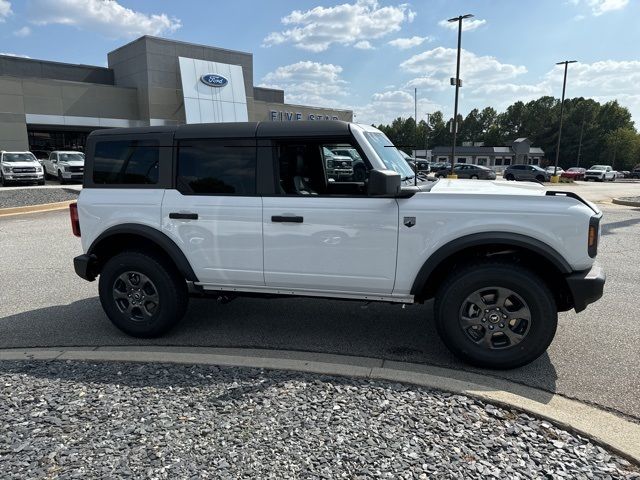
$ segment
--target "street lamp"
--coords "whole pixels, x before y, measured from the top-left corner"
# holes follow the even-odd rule
[[[461,40],[462,24],[463,19],[472,18],[473,14],[467,14],[448,19],[449,23],[458,22],[458,32],[457,55],[457,61],[455,83],[455,100],[454,105],[453,132],[452,157],[451,162],[451,170],[449,178],[457,178],[454,173],[455,155],[456,143],[458,126],[457,123],[458,107],[459,87],[461,86],[460,75]]]
[[[563,121],[563,116],[564,104],[566,85],[567,76],[568,64],[578,62],[575,60],[565,60],[567,61],[557,62],[556,65],[564,65],[564,74],[562,94],[561,105],[560,118],[558,136],[558,141],[557,145],[555,162],[554,173],[552,179],[552,183],[557,183],[559,180],[557,173],[559,158],[561,137]]]

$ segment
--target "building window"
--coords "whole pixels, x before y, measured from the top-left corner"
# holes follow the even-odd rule
[[[503,164],[503,159],[500,157],[496,157],[495,160],[495,166],[502,166]]]
[[[178,158],[177,189],[184,194],[225,195],[251,195],[256,193],[256,147],[249,141],[211,140],[184,140],[178,143]]]
[[[508,157],[504,158],[504,164],[503,162],[504,166],[512,165],[511,164],[512,157],[511,159],[511,157]]]
[[[467,163],[467,158],[465,157],[457,157],[457,163]]]
[[[156,184],[158,180],[159,152],[159,141],[147,140],[140,141],[132,140],[130,141],[107,141],[97,142],[95,147],[93,171],[93,180],[95,184],[128,184],[141,185]]]
[[[480,157],[482,158],[477,158],[477,165],[486,166],[487,166],[488,162],[488,158],[484,157]]]
[[[448,162],[450,158],[441,156],[439,158],[438,156],[438,161],[441,162]]]
[[[531,160],[531,164],[534,165],[539,165],[539,159],[540,161],[539,157],[533,157]]]

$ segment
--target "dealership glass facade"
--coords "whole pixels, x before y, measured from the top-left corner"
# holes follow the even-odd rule
[[[88,134],[95,129],[88,128],[83,131],[71,130],[73,131],[53,130],[44,126],[35,127],[27,126],[29,151],[37,150],[42,151],[65,150],[84,151]]]

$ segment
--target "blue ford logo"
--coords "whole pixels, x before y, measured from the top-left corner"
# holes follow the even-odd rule
[[[224,77],[220,75],[216,74],[205,74],[200,77],[201,82],[211,87],[222,87],[228,84],[228,80]]]

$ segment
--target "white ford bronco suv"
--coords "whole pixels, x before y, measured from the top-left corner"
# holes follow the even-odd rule
[[[84,188],[70,212],[74,234],[81,237],[84,254],[74,258],[75,273],[90,282],[99,276],[99,295],[104,310],[116,326],[132,336],[151,337],[163,334],[184,316],[190,292],[226,300],[240,296],[304,296],[411,304],[434,299],[435,323],[443,342],[460,358],[476,365],[495,368],[511,368],[529,363],[544,352],[555,335],[558,311],[581,310],[601,297],[606,276],[594,262],[599,242],[601,211],[572,193],[546,192],[541,185],[465,180],[419,180],[387,137],[374,127],[338,121],[319,122],[198,124],[94,131],[87,139]],[[346,177],[328,179],[326,152],[354,148],[368,168],[363,182]]]

